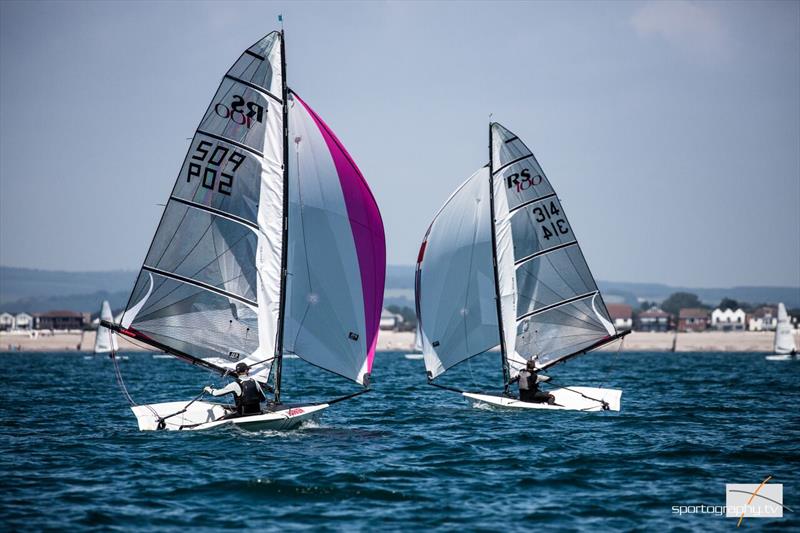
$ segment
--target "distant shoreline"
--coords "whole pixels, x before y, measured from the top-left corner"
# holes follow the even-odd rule
[[[676,352],[756,352],[771,353],[775,332],[727,332],[708,331],[697,333],[678,333]],[[0,352],[68,352],[89,353],[93,350],[95,334],[92,330],[82,334],[77,332],[69,333],[41,334],[36,338],[18,334],[0,334]],[[667,352],[671,351],[675,332],[658,333],[654,332],[633,332],[625,338],[621,351],[646,351]],[[414,351],[414,332],[380,331],[377,346],[377,351],[392,351],[409,352]],[[156,351],[134,344],[119,335],[120,352],[143,351]],[[617,351],[619,343],[614,343],[602,349],[606,351]],[[800,345],[800,335],[795,333],[796,344]]]

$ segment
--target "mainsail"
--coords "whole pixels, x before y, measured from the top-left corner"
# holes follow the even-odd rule
[[[789,316],[783,303],[778,303],[778,319],[774,341],[774,352],[777,354],[789,354],[796,351],[796,346]]]
[[[286,87],[283,35],[274,31],[246,50],[225,75],[194,136],[120,324],[120,332],[156,346],[193,363],[224,374],[241,362],[247,363],[256,379],[267,381],[273,362],[279,363],[284,353],[294,353],[312,364],[367,385],[377,339],[385,266],[385,241],[380,214],[363,177],[336,137],[313,111]],[[280,385],[280,364],[276,365],[276,385]]]
[[[618,335],[608,316],[608,312],[555,192],[532,153],[518,137],[496,122],[490,125],[491,163],[474,174],[453,194],[436,216],[423,242],[417,263],[416,300],[426,365],[431,380],[457,363],[499,345],[502,351],[507,378],[519,371],[529,359],[535,358],[538,368],[545,368],[611,340]]]
[[[109,328],[102,325],[98,325],[95,338],[94,351],[95,354],[104,353],[109,353],[109,352],[118,350],[116,337]],[[110,305],[108,301],[103,301],[100,312],[99,319],[103,321],[111,322],[114,318],[111,311]]]

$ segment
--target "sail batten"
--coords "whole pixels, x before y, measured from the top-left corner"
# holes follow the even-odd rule
[[[536,258],[559,250],[567,247],[577,245],[577,241],[571,241],[569,242],[563,243],[550,248],[545,249],[527,256],[520,258],[522,259],[515,260],[515,266],[519,267],[521,265],[531,260]]]
[[[264,95],[273,98],[277,103],[282,104],[283,100],[279,97],[272,93],[268,90],[260,86],[255,84],[231,75],[227,73],[224,77],[233,81],[237,82],[250,88],[260,92]]]

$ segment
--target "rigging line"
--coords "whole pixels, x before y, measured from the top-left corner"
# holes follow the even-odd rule
[[[166,426],[165,421],[168,419],[183,413],[186,412],[191,405],[200,399],[205,395],[205,387],[199,395],[194,398],[185,405],[182,410],[176,412],[169,415],[163,417],[157,416],[158,422],[157,429],[165,429]]]
[[[603,410],[609,410],[609,404],[604,400],[591,397],[586,395],[579,391],[572,389],[568,387],[559,385],[559,389],[567,390],[574,393],[579,395],[589,400],[599,403],[603,406]],[[558,384],[551,379],[549,383]]]
[[[588,297],[592,296],[598,292],[597,290],[583,294],[579,295],[572,298],[553,304],[549,305],[517,317],[517,320],[522,320],[529,317],[537,315],[549,310],[558,308],[558,307],[584,299]]]

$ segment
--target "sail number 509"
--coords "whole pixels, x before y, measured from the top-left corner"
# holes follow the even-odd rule
[[[231,195],[234,178],[234,173],[245,160],[245,156],[237,151],[206,141],[200,141],[191,159],[202,162],[206,165],[192,162],[188,165],[187,182],[191,182],[193,177],[201,180],[201,186],[207,189],[216,190],[222,194]],[[228,162],[233,165],[229,172],[221,171]]]
[[[552,237],[560,235],[565,235],[569,233],[569,228],[565,219],[558,217],[561,213],[557,204],[553,200],[547,204],[533,208],[532,212],[535,216],[535,220],[540,223],[544,238],[548,240]]]

